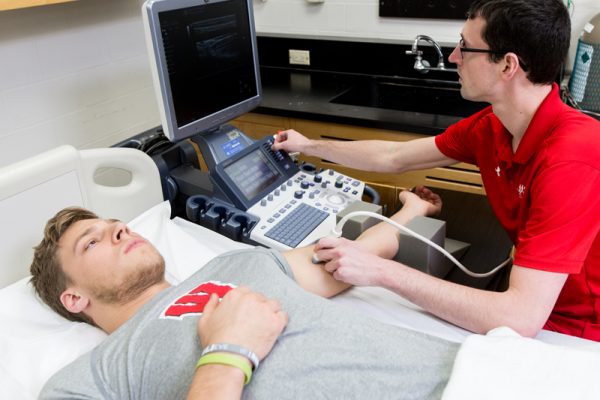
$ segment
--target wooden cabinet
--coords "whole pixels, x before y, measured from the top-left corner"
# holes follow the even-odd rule
[[[61,3],[76,1],[77,0],[0,0],[0,11],[31,7]]]
[[[478,169],[473,165],[461,163],[447,167],[430,169],[398,174],[388,174],[367,172],[351,169],[331,162],[327,160],[301,155],[299,160],[309,162],[323,168],[332,168],[348,175],[362,180],[379,191],[382,199],[382,204],[386,206],[386,215],[399,208],[398,194],[400,190],[418,185],[424,185],[434,188],[438,188],[481,195],[485,195]],[[395,141],[405,141],[423,137],[423,135],[405,132],[361,127],[349,125],[329,123],[300,119],[249,113],[233,121],[234,125],[253,138],[261,138],[267,135],[271,135],[279,130],[292,128],[311,138],[331,140],[352,140],[375,139]]]

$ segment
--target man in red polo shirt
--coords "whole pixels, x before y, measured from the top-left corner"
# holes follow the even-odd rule
[[[411,170],[451,165],[459,161],[473,163],[479,167],[488,198],[497,217],[515,244],[516,251],[508,288],[505,292],[492,292],[459,285],[427,275],[398,263],[368,254],[351,242],[341,239],[326,238],[319,242],[317,256],[322,260],[328,260],[324,267],[337,279],[356,285],[376,285],[388,288],[443,319],[475,332],[484,333],[497,326],[508,326],[525,336],[535,336],[542,328],[600,341],[600,195],[594,190],[600,187],[600,123],[561,103],[557,85],[553,83],[567,54],[570,37],[570,18],[561,0],[477,0],[472,4],[458,44],[448,59],[457,65],[463,98],[488,102],[491,106],[450,127],[442,135],[405,142],[366,141],[354,142],[311,141],[295,131],[287,131],[278,135],[274,149],[298,151],[364,170],[398,173]]]

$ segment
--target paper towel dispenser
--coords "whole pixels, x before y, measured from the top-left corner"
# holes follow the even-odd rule
[[[578,43],[573,70],[569,82],[569,89],[573,98],[581,108],[598,113],[600,113],[600,14],[598,14],[586,24]]]

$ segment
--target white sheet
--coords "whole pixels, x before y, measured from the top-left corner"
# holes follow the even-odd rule
[[[36,398],[42,384],[55,372],[78,356],[90,350],[106,336],[103,332],[87,324],[70,322],[52,311],[36,297],[32,288],[28,283],[29,277],[24,279],[0,291],[0,391],[2,399],[26,398],[31,399]]]
[[[352,308],[382,322],[422,332],[451,341],[461,343],[472,333],[438,318],[424,311],[419,307],[405,299],[385,289],[377,287],[355,287],[331,299],[332,301]]]
[[[559,345],[548,344],[541,341],[522,337],[510,329],[505,327],[493,330],[486,335],[470,335],[461,346],[454,364],[452,375],[443,395],[443,400],[462,400],[529,399],[558,400],[569,399],[590,400],[600,398],[600,389],[597,384],[598,374],[600,367],[600,351],[597,346],[585,350]]]

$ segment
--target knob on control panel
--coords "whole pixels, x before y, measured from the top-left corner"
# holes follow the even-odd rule
[[[325,235],[329,234],[335,225],[335,215],[348,204],[355,200],[360,199],[363,190],[364,184],[331,170],[324,170],[314,175],[301,171],[276,187],[247,212],[260,218],[260,224],[251,232],[251,239],[267,246],[280,249],[286,249],[286,243],[274,238],[274,232],[279,229],[291,232],[300,231],[304,225],[299,223],[297,219],[287,218],[293,213],[298,214],[301,207],[303,210],[314,209],[329,215],[318,226],[307,233],[302,233],[306,237],[301,241],[302,245],[310,243]],[[282,240],[287,240],[285,236],[281,236]]]

